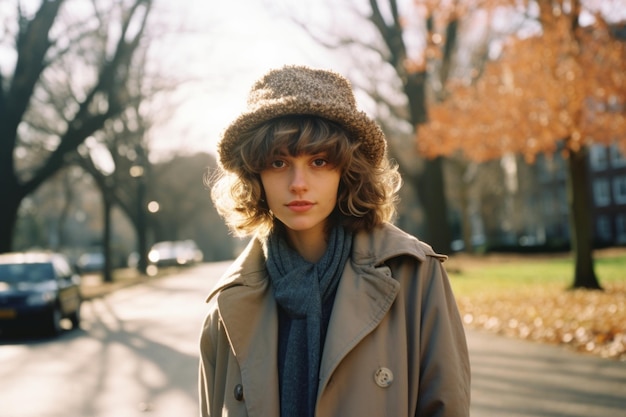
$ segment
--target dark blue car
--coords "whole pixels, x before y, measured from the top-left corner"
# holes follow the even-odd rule
[[[43,252],[27,253],[12,253],[0,255],[0,332],[12,329],[23,330],[39,330],[49,335],[56,335],[62,330],[61,320],[66,318],[70,320],[73,328],[78,328],[80,321],[80,311],[82,299],[80,292],[80,278],[72,268],[66,257],[57,253],[47,253]]]

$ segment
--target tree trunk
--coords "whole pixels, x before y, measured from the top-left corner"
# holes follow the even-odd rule
[[[443,157],[438,157],[434,159],[428,159],[424,161],[424,170],[417,175],[416,188],[424,212],[425,222],[424,228],[425,232],[424,241],[432,246],[435,251],[445,254],[451,253],[452,232],[448,219],[448,209],[445,194],[445,184],[443,170]],[[408,102],[411,123],[415,126],[416,134],[419,129],[419,125],[426,121],[426,109],[425,88],[426,72],[410,74],[406,79],[404,89]]]
[[[437,158],[425,161],[424,170],[419,177],[417,190],[423,208],[425,212],[426,222],[424,226],[426,243],[430,244],[436,252],[447,254],[451,253],[451,247],[452,235],[448,217],[447,202],[445,196],[445,190],[443,170],[443,158],[437,156]]]
[[[471,217],[471,212],[469,190],[469,183],[463,180],[464,174],[459,175],[459,182],[461,182],[462,186],[460,190],[460,201],[462,217],[461,221],[462,233],[462,238],[464,245],[464,251],[467,253],[474,254],[473,235],[473,225]]]
[[[9,194],[10,195],[5,195],[1,204],[0,205],[0,253],[10,252],[12,248],[14,230],[17,223],[18,211],[22,198]]]
[[[63,195],[63,199],[62,206],[57,225],[58,247],[52,249],[61,249],[68,246],[68,238],[66,228],[66,224],[71,212],[71,208],[74,198],[74,194],[73,185],[70,176],[71,174],[67,170],[62,173],[62,179],[61,183]]]
[[[148,264],[147,254],[148,250],[147,245],[147,228],[145,204],[145,196],[146,192],[144,178],[140,177],[137,180],[137,217],[136,221],[138,253],[139,254],[137,269],[142,274],[146,276]]]
[[[575,270],[572,288],[601,289],[594,270],[592,224],[592,217],[590,203],[592,199],[589,181],[589,168],[587,160],[587,147],[582,147],[579,151],[568,150],[568,179],[567,190],[570,209],[570,229],[572,250],[575,257]]]
[[[111,234],[112,225],[111,218],[112,204],[106,196],[105,193],[102,193],[103,201],[103,215],[104,223],[103,228],[102,247],[104,259],[103,280],[105,282],[113,282],[112,265],[111,237],[112,233]]]

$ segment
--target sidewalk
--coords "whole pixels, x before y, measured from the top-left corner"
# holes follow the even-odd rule
[[[130,286],[148,282],[177,272],[180,270],[176,267],[159,268],[154,276],[140,275],[134,268],[122,268],[114,270],[114,282],[104,282],[103,277],[101,273],[94,273],[86,274],[81,276],[81,294],[84,300],[88,300],[104,296],[116,290]]]
[[[626,363],[573,352],[565,348],[509,338],[475,330],[467,330],[467,334],[472,370],[472,396],[471,417],[609,417],[626,416]]]
[[[114,282],[103,282],[102,275],[99,273],[86,274],[81,277],[81,293],[84,300],[88,300],[104,296],[119,289],[140,283],[148,281],[150,278],[146,276],[142,276],[134,271],[124,270],[121,273],[116,271],[116,277]]]

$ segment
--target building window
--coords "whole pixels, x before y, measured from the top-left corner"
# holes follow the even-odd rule
[[[621,244],[626,244],[626,214],[618,214],[615,219],[616,231],[616,243]]]
[[[591,168],[595,171],[599,171],[607,169],[608,163],[606,148],[603,145],[595,144],[590,147],[590,160]]]
[[[626,204],[626,175],[620,175],[622,176],[617,176],[613,178],[613,190],[614,200],[616,204]]]
[[[596,223],[597,231],[597,236],[600,240],[605,241],[610,241],[612,237],[611,222],[608,216],[599,216]]]
[[[618,168],[626,166],[626,155],[623,154],[616,143],[613,143],[610,148],[610,154],[611,166],[614,168]]]
[[[554,155],[554,163],[556,167],[555,171],[555,175],[557,179],[562,180],[566,180],[567,178],[567,165],[565,159],[560,155],[562,154],[558,153]]]
[[[538,178],[540,182],[544,183],[548,183],[552,180],[553,166],[553,159],[544,155],[540,155],[537,161],[536,166],[538,170]]]
[[[558,203],[560,209],[558,214],[562,215],[567,216],[569,212],[568,200],[567,191],[565,187],[560,187],[557,191],[556,193],[558,197],[557,198]]]
[[[608,206],[611,202],[610,189],[610,185],[608,179],[604,178],[600,178],[593,181],[593,193],[595,206],[601,207],[602,206]]]
[[[556,214],[554,211],[553,200],[553,193],[546,191],[545,190],[542,194],[541,201],[542,210],[544,218],[545,217],[550,218]]]

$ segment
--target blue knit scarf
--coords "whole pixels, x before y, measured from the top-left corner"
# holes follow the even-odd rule
[[[314,416],[322,348],[334,297],[341,275],[351,249],[352,235],[345,232],[343,227],[337,226],[331,231],[326,252],[317,263],[311,263],[302,258],[295,250],[291,249],[282,237],[277,233],[270,236],[267,247],[267,269],[270,276],[275,298],[279,306],[279,349],[278,353],[281,417],[301,417]]]

